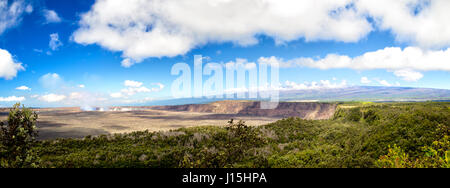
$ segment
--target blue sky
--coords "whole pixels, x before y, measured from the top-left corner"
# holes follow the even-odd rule
[[[381,1],[376,5],[361,0],[354,3],[345,0],[337,4],[330,5],[325,2],[312,5],[281,1],[272,1],[251,0],[260,3],[268,3],[263,6],[243,4],[234,0],[211,5],[212,1],[199,1],[186,7],[185,1],[167,1],[173,4],[158,3],[151,0],[141,5],[138,1],[124,1],[120,4],[111,0],[47,0],[37,1],[15,0],[0,0],[0,48],[12,57],[0,59],[0,90],[0,106],[9,106],[18,101],[30,106],[43,106],[122,105],[171,98],[170,86],[177,77],[170,74],[172,65],[181,62],[193,64],[195,55],[210,57],[208,61],[221,63],[234,62],[238,57],[250,62],[261,63],[261,58],[272,58],[284,65],[280,70],[280,82],[310,85],[314,82],[329,81],[331,86],[323,83],[322,87],[346,87],[355,85],[417,87],[449,89],[450,40],[448,23],[441,23],[442,19],[425,11],[434,12],[438,15],[450,15],[439,7],[450,7],[448,2],[437,0],[427,4],[420,0],[410,0],[404,4],[397,2],[392,5],[385,5],[390,1]],[[237,13],[225,21],[230,15],[212,10],[204,11],[212,16],[201,15],[196,9],[206,10],[218,8]],[[124,96],[126,87],[143,89]],[[255,17],[249,9],[266,11]],[[300,12],[307,10],[295,6],[302,7],[314,6],[313,12]],[[394,9],[402,6],[410,11],[403,12]],[[124,59],[133,62],[131,66],[123,65]],[[389,13],[398,11],[399,20]],[[126,80],[135,82],[135,86],[126,85]],[[338,60],[344,58],[343,63],[337,67]],[[23,68],[13,68],[9,65],[19,65]],[[394,7],[395,8],[377,9],[377,7]],[[316,19],[304,17],[309,14]],[[266,16],[268,20],[257,20]],[[184,12],[175,11],[182,7]],[[165,10],[164,6],[173,8]]]

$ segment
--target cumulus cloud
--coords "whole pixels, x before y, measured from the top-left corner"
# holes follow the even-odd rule
[[[27,13],[31,13],[33,10],[32,6],[26,3],[22,0],[9,1],[7,0],[0,0],[0,35],[6,30],[17,25],[21,22],[23,14]]]
[[[398,77],[399,77],[403,80],[411,82],[415,82],[423,78],[423,74],[421,73],[409,70],[399,70],[394,72],[394,74]]]
[[[374,19],[377,27],[382,30],[388,30],[392,32],[398,41],[405,42],[427,48],[431,48],[450,47],[450,24],[448,24],[448,18],[450,18],[450,1],[446,0],[400,0],[396,1],[388,0],[355,0],[355,5],[361,14],[365,14]]]
[[[39,82],[46,88],[58,88],[64,84],[64,82],[62,78],[56,73],[50,73],[43,75],[39,80]]]
[[[267,86],[261,86],[246,88],[248,87],[232,88],[228,88],[223,91],[223,94],[229,94],[244,93],[256,91],[264,92],[269,91],[287,91],[310,90],[315,90],[334,89],[345,88],[349,87],[349,86],[346,80],[341,81],[340,83],[338,82],[333,82],[329,80],[322,80],[320,81],[316,81],[299,83],[290,81],[287,81],[282,84],[280,83],[279,85],[275,87]]]
[[[0,49],[0,78],[4,78],[4,79],[8,80],[12,79],[17,76],[17,72],[20,71],[25,70],[25,69],[22,65],[22,63],[16,62],[13,58],[11,54],[7,51],[2,49]]]
[[[50,35],[50,40],[49,45],[50,49],[52,49],[54,51],[58,50],[59,47],[63,46],[63,44],[59,39],[59,35],[58,33],[54,33]]]
[[[360,82],[363,84],[368,84],[372,82],[369,78],[365,77],[362,77]]]
[[[130,96],[134,95],[138,93],[148,93],[152,91],[153,90],[146,88],[148,87],[130,87],[128,88],[122,89],[121,91],[122,93],[127,95]]]
[[[25,11],[27,13],[32,13],[33,12],[33,8],[30,4],[26,6]]]
[[[160,83],[151,84],[157,86],[157,87],[150,88],[150,89],[144,86],[142,82],[134,81],[130,80],[126,80],[123,85],[127,88],[122,89],[120,92],[112,93],[111,92],[110,97],[115,98],[124,98],[135,95],[135,94],[142,93],[159,92],[163,90],[165,87],[166,86]]]
[[[360,56],[352,58],[348,56],[344,55],[330,54],[323,58],[316,59],[312,58],[298,58],[287,61],[274,57],[264,58],[266,57],[260,58],[260,62],[264,63],[279,62],[281,67],[292,67],[296,66],[323,69],[323,70],[330,69],[349,68],[357,70],[390,69],[388,70],[402,70],[407,69],[419,71],[431,71],[435,70],[450,71],[450,49],[432,51],[434,50],[426,50],[416,47],[408,47],[404,49],[396,47],[387,47],[387,48],[372,52],[368,52]]]
[[[393,85],[388,82],[389,81],[383,80],[377,80],[379,84],[382,84],[380,85],[390,87]]]
[[[62,101],[67,98],[65,95],[51,94],[47,94],[49,95],[44,95],[39,98],[39,100],[50,103],[58,102]]]
[[[325,1],[314,1],[280,0],[275,1],[259,0],[198,0],[194,1],[188,0],[149,0],[145,1],[139,0],[122,1],[110,0],[96,1],[90,11],[82,15],[79,23],[80,27],[73,35],[74,41],[81,44],[97,44],[109,50],[122,52],[125,59],[122,63],[123,66],[130,66],[135,63],[149,57],[171,57],[184,54],[196,47],[209,43],[231,42],[243,46],[258,44],[257,36],[262,34],[274,38],[277,43],[283,43],[303,38],[307,41],[330,40],[349,42],[356,42],[372,31],[372,27],[365,17],[359,16],[358,11],[349,6],[353,0]]]
[[[53,94],[45,95],[41,97],[39,97],[39,100],[50,103],[55,103],[61,106],[79,106],[86,109],[91,107],[94,106],[105,106],[107,101],[107,100],[103,94],[94,93],[77,90],[74,88],[71,88],[76,90],[66,90],[58,91],[58,94]]]
[[[143,84],[144,83],[130,80],[127,80],[124,82],[124,86],[129,87],[141,87]]]
[[[32,91],[30,90],[32,89],[26,86],[19,86],[21,87],[17,87],[16,90],[28,91]]]
[[[131,99],[121,100],[121,103],[128,104],[144,103],[150,102],[155,100],[155,99],[148,97],[141,99]],[[128,109],[122,109],[122,111],[128,111]]]
[[[81,84],[73,84],[73,82],[64,80],[59,74],[55,73],[48,73],[39,78],[39,82],[46,91],[46,95],[33,95],[32,98],[37,99],[44,102],[53,103],[50,105],[65,106],[79,106],[83,107],[96,106],[105,106],[107,102],[107,94],[99,92],[100,93],[85,91],[85,85]]]
[[[110,94],[110,97],[115,98],[123,98],[124,97],[122,93],[118,92],[116,93],[114,93]]]
[[[34,52],[39,53],[43,53],[43,50],[39,49],[33,49]]]
[[[124,59],[121,66],[128,67],[150,57],[171,57],[184,54],[196,47],[211,43],[231,42],[243,46],[258,44],[257,36],[264,35],[273,38],[278,44],[300,39],[307,41],[327,40],[349,42],[356,42],[365,37],[373,30],[390,31],[398,41],[424,48],[445,48],[450,47],[450,24],[448,24],[450,1],[446,0],[401,0],[397,1],[385,0],[376,1],[370,0],[339,0],[335,1],[323,0],[310,1],[288,0],[198,0],[194,1],[188,0],[133,0],[127,1],[101,0],[96,2],[90,11],[82,15],[79,25],[79,29],[74,32],[73,37],[74,41],[81,44],[97,44],[109,50],[122,52]]]
[[[326,89],[330,89],[343,88],[348,87],[347,81],[345,81],[345,80],[340,83],[332,83],[331,81],[327,80],[322,80],[319,82],[311,82],[297,83],[289,81],[286,81],[284,87],[280,90],[311,90]]]
[[[135,64],[134,60],[130,59],[131,58],[127,58],[125,59],[121,62],[121,66],[127,68],[129,68]]]
[[[84,97],[85,96],[81,93],[77,92],[72,92],[71,94],[70,92],[69,99],[74,100],[83,99]]]
[[[347,68],[357,70],[363,70],[386,69],[391,71],[395,71],[395,75],[407,81],[416,81],[422,78],[423,75],[416,71],[450,71],[450,48],[445,50],[426,50],[416,47],[408,47],[404,49],[396,47],[387,47],[387,48],[372,52],[368,52],[362,55],[353,58],[345,55],[330,54],[323,58],[304,58],[304,57],[288,60],[275,57],[262,57],[257,61],[260,63],[273,64],[278,63],[281,68],[296,67],[304,67],[315,68],[324,70],[331,69],[336,69]]]
[[[153,83],[155,84],[151,84],[157,86],[156,88],[152,88],[153,93],[154,92],[158,92],[162,91],[165,87],[165,85],[161,83]]]
[[[11,96],[9,97],[5,97],[7,98],[1,97],[0,98],[0,102],[21,102],[27,99],[25,97],[21,97]]]
[[[45,24],[46,23],[58,23],[62,21],[62,20],[54,10],[49,10],[45,9],[47,10],[43,10],[43,15],[46,20]]]

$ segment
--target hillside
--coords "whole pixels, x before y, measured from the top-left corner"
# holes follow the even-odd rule
[[[301,90],[285,91],[280,93],[281,100],[307,100],[330,101],[359,101],[384,102],[395,101],[422,101],[445,100],[450,100],[450,90],[441,89],[421,88],[399,87],[383,87],[361,86],[331,89],[311,90]]]
[[[337,105],[332,103],[312,103],[290,102],[281,102],[276,109],[260,109],[260,102],[248,101],[220,101],[207,104],[191,104],[187,105],[167,106],[160,106],[152,107],[152,109],[159,110],[173,111],[190,112],[212,113],[219,114],[231,114],[247,116],[274,117],[278,117],[282,118],[287,117],[299,117],[303,119],[313,119],[317,120],[322,119],[328,119],[332,117],[335,111]]]

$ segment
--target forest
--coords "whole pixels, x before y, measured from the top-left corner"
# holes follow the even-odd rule
[[[0,168],[450,168],[450,103],[440,102],[400,103],[375,103],[349,102],[340,104],[333,118],[328,120],[305,120],[298,118],[286,118],[270,124],[255,127],[247,126],[244,121],[232,120],[219,126],[184,128],[167,132],[136,132],[125,134],[91,136],[80,139],[63,139],[36,141],[38,135],[36,124],[38,117],[32,110],[16,105],[12,108],[7,122],[1,123]]]

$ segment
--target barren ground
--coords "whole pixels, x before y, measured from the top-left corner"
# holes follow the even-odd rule
[[[121,133],[127,133],[137,131],[166,131],[185,127],[202,126],[222,126],[227,124],[230,119],[243,120],[249,125],[254,126],[261,125],[277,121],[281,118],[243,116],[228,114],[202,113],[190,112],[178,112],[155,110],[145,110],[125,112],[88,112],[82,111],[77,108],[56,108],[52,109],[41,109],[38,111],[39,117],[38,121],[39,139],[72,138],[82,138],[89,135],[97,135]],[[0,111],[0,121],[6,120],[8,112],[4,109]]]

